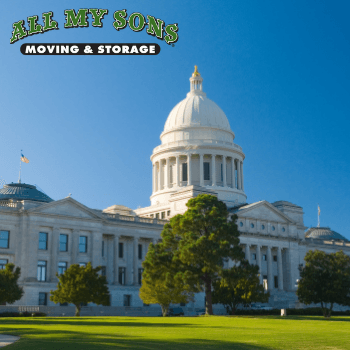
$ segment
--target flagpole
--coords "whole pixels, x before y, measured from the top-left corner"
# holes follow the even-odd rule
[[[19,175],[19,179],[18,183],[21,183],[21,165],[22,161],[20,156],[20,168]],[[21,156],[22,154],[22,149],[21,151]]]
[[[320,227],[320,212],[319,203],[318,206],[318,227]]]

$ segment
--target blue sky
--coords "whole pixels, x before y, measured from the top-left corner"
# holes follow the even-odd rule
[[[189,79],[195,63],[204,79],[203,87],[208,96],[223,109],[236,136],[235,142],[243,147],[246,157],[244,165],[245,188],[249,203],[265,199],[270,202],[286,199],[303,207],[305,226],[317,225],[317,202],[321,208],[321,225],[330,227],[350,239],[349,207],[350,189],[350,139],[348,135],[350,110],[350,26],[348,16],[350,5],[349,1],[223,1],[219,2],[207,1],[98,1],[98,6],[109,10],[102,28],[82,28],[64,29],[64,9],[96,8],[97,1],[9,1],[2,4],[0,43],[0,181],[14,182],[18,180],[20,149],[31,162],[22,166],[22,181],[37,185],[54,199],[61,199],[72,193],[73,198],[92,208],[102,209],[114,204],[121,204],[134,208],[148,206],[151,193],[151,156],[153,148],[160,144],[159,136],[170,111],[189,91]],[[158,43],[162,49],[158,56],[25,56],[20,53],[22,43]],[[113,12],[126,8],[128,13],[136,12],[162,19],[166,24],[179,23],[179,40],[173,47],[147,34],[146,30],[136,33],[129,28],[117,32],[113,27]],[[12,24],[22,19],[52,10],[60,29],[29,37],[10,45]]]

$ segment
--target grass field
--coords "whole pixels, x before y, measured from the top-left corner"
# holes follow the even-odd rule
[[[284,318],[271,316],[261,317],[238,316],[234,317],[203,317],[140,318],[136,317],[119,317],[43,318],[0,318],[0,332],[4,334],[17,335],[22,338],[5,349],[45,350],[49,349],[140,349],[145,350],[158,349],[174,350],[183,349],[240,349],[244,350],[259,349],[328,349],[332,350],[345,349],[350,349],[350,317],[335,317],[325,321],[322,317],[290,317]]]

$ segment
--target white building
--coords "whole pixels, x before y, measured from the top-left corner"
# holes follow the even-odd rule
[[[146,308],[138,296],[142,271],[141,265],[150,243],[158,240],[164,224],[171,217],[186,210],[185,205],[190,198],[202,193],[214,194],[227,205],[231,213],[238,216],[237,224],[241,234],[240,240],[249,261],[259,265],[261,282],[271,293],[270,304],[276,307],[294,306],[297,301],[295,293],[299,272],[299,266],[303,264],[306,252],[311,249],[319,249],[329,253],[341,249],[350,256],[350,244],[344,237],[328,228],[311,228],[305,232],[302,207],[286,201],[271,203],[264,201],[248,204],[244,188],[243,164],[245,157],[241,147],[233,142],[235,136],[223,111],[212,101],[207,98],[202,88],[203,79],[196,69],[190,80],[190,91],[185,99],[178,103],[170,113],[161,136],[161,145],[155,148],[151,157],[153,168],[153,188],[150,207],[133,210],[117,204],[104,210],[91,209],[69,197],[54,201],[34,186],[20,183],[7,184],[0,191],[0,269],[9,261],[22,268],[20,282],[26,293],[15,305],[54,305],[49,299],[49,292],[57,286],[56,272],[62,272],[73,263],[85,264],[91,260],[93,266],[103,266],[102,273],[106,275],[109,285],[112,306],[130,306]],[[204,294],[199,292],[194,303],[188,306],[200,308],[204,307]]]

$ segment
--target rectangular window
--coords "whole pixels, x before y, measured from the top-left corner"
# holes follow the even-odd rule
[[[263,288],[266,290],[268,290],[268,285],[267,276],[265,275],[263,275]]]
[[[104,256],[104,241],[102,241],[102,252],[101,253],[103,258]]]
[[[37,277],[38,281],[46,281],[46,276],[47,262],[45,261],[38,261],[37,273]]]
[[[5,267],[8,262],[8,260],[6,259],[1,259],[0,262],[0,270],[6,269],[5,268]]]
[[[165,219],[165,212],[161,212],[161,219]]]
[[[153,218],[154,216],[154,214],[150,214],[150,217]]]
[[[182,163],[182,181],[187,181],[187,163]]]
[[[138,271],[138,284],[141,285],[142,283],[142,278],[143,268],[139,268]]]
[[[68,235],[64,234],[60,234],[60,251],[68,251]]]
[[[274,276],[274,288],[277,289],[278,287],[278,276]]]
[[[39,235],[39,250],[47,250],[48,237],[48,233],[40,232]]]
[[[156,218],[159,219],[159,213],[156,213]]]
[[[141,260],[142,260],[143,256],[142,248],[142,244],[138,244],[138,259]]]
[[[47,293],[39,292],[39,305],[41,305],[46,306],[47,304]]]
[[[170,165],[169,170],[169,181],[171,185],[173,182],[173,165]]]
[[[170,216],[171,212],[169,209],[167,212],[167,216]]]
[[[106,276],[106,266],[101,266],[101,274],[102,276]]]
[[[273,261],[277,262],[277,255],[274,255],[273,257]]]
[[[65,273],[65,272],[67,269],[67,262],[59,262],[58,265],[58,274],[60,275],[64,273]]]
[[[86,253],[87,251],[87,237],[85,236],[80,236],[79,239],[79,252],[82,253]]]
[[[0,248],[9,248],[9,231],[0,231]]]
[[[123,243],[119,243],[119,258],[123,258],[124,256],[124,245]]]
[[[119,273],[118,278],[120,286],[121,285],[125,285],[125,281],[126,269],[125,267],[119,267]]]
[[[267,255],[265,254],[263,255],[262,256],[262,260],[265,261],[267,260]]]
[[[131,306],[131,295],[124,295],[124,306],[129,307]]]
[[[253,253],[252,256],[252,260],[256,260],[257,258],[255,253]]]
[[[204,180],[210,180],[210,164],[209,162],[205,162],[203,163],[204,169]]]

